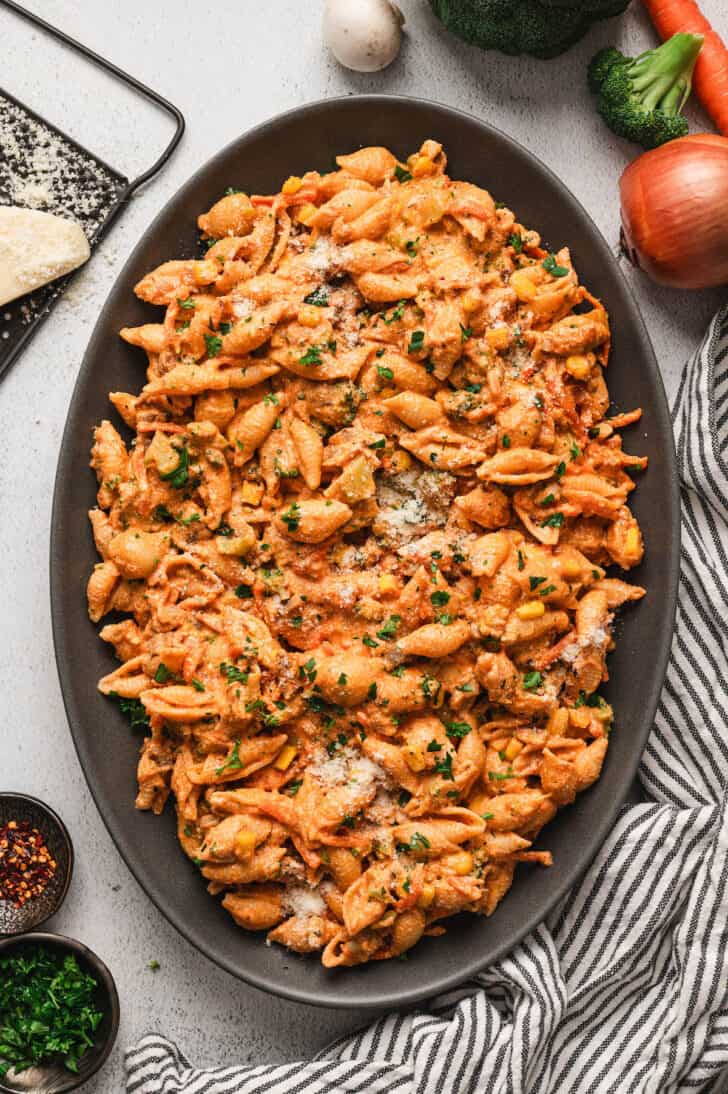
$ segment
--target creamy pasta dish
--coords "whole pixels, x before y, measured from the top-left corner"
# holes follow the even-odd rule
[[[334,171],[288,178],[272,197],[230,190],[199,218],[204,258],[167,261],[138,282],[137,297],[165,310],[160,320],[120,332],[148,356],[146,380],[139,393],[111,392],[110,400],[133,439],[127,444],[110,420],[96,427],[91,464],[99,478],[98,506],[89,513],[100,560],[88,582],[89,613],[94,623],[113,613],[100,633],[122,664],[99,683],[143,730],[136,807],[158,813],[173,794],[182,849],[238,925],[301,953],[318,952],[327,968],[397,957],[460,911],[490,915],[510,888],[517,863],[551,864],[551,855],[532,846],[543,825],[600,776],[614,712],[597,690],[606,678],[615,609],[645,592],[606,571],[631,569],[643,558],[642,536],[626,502],[646,459],[624,453],[619,429],[639,419],[639,409],[611,417],[605,378],[611,333],[605,308],[580,282],[567,247],[553,252],[485,189],[448,177],[442,145],[428,139],[405,163],[378,146],[339,156]]]

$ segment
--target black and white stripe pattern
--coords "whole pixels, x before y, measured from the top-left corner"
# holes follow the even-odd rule
[[[703,344],[688,365],[674,409],[674,422],[682,485],[682,561],[678,615],[667,678],[654,728],[642,761],[641,778],[652,802],[626,807],[588,874],[554,914],[505,958],[464,987],[432,1002],[426,1013],[389,1016],[331,1045],[313,1063],[195,1070],[173,1044],[159,1036],[148,1036],[127,1052],[128,1092],[135,1094],[481,1094],[679,1094],[703,1090],[728,1092],[728,826],[726,814],[728,771],[728,507],[728,306],[715,317]]]

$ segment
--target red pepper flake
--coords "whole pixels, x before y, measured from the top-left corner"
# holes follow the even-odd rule
[[[56,871],[57,863],[52,857],[40,831],[28,822],[12,820],[0,828],[0,900],[10,901],[15,907],[21,907],[29,900],[40,895],[45,889]]]

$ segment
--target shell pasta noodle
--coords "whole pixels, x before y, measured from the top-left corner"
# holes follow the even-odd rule
[[[239,926],[334,967],[398,957],[461,911],[490,916],[508,892],[518,862],[551,865],[550,852],[533,848],[540,829],[600,776],[614,711],[601,695],[615,612],[646,591],[611,574],[640,564],[644,542],[627,502],[646,459],[623,452],[620,429],[640,419],[639,409],[608,417],[609,320],[603,305],[580,282],[566,246],[554,253],[483,188],[448,177],[443,146],[430,139],[404,163],[380,146],[337,156],[337,170],[288,178],[274,196],[230,190],[199,218],[203,257],[164,262],[135,286],[141,300],[161,307],[160,320],[120,332],[149,359],[141,391],[110,393],[120,428],[105,420],[96,427],[91,462],[98,478],[98,506],[89,513],[100,561],[88,580],[89,614],[100,630],[122,664],[98,684],[143,730],[136,807],[160,813],[173,795],[182,849]]]

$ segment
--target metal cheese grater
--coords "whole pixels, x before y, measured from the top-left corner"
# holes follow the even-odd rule
[[[131,181],[0,87],[0,204],[39,209],[77,221],[88,238],[92,251],[139,188],[157,174],[167,162],[181,139],[186,124],[180,110],[157,93],[94,52],[12,0],[0,0],[3,5],[108,72],[167,113],[175,121],[175,132],[163,152],[150,168]],[[0,308],[0,378],[11,365],[58,300],[73,277],[71,273]]]

